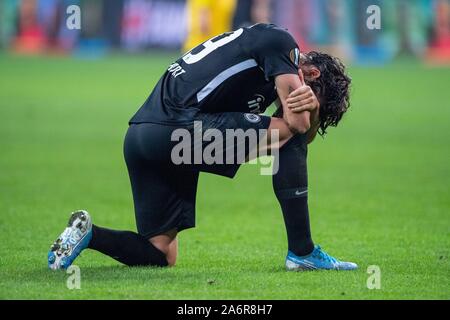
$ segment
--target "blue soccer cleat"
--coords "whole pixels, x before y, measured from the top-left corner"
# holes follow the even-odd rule
[[[350,262],[343,262],[331,256],[321,249],[320,245],[316,245],[312,253],[308,255],[304,256],[298,256],[289,250],[286,259],[286,269],[289,271],[296,271],[319,270],[354,270],[358,268],[357,264]]]
[[[92,237],[92,221],[87,211],[80,210],[72,213],[67,226],[63,233],[58,238],[51,247],[48,253],[48,267],[53,270],[63,269],[67,269],[84,249],[87,247]]]

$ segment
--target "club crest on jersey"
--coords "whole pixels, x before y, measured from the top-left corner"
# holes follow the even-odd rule
[[[265,97],[259,94],[255,94],[254,99],[251,100],[247,102],[251,113],[257,113],[261,112],[261,104],[264,103],[265,99]]]
[[[290,59],[294,64],[297,68],[299,65],[300,52],[298,48],[295,48],[291,50],[289,55]]]
[[[261,121],[261,117],[258,115],[251,113],[245,113],[244,116],[244,118],[248,121],[252,123],[257,123]]]

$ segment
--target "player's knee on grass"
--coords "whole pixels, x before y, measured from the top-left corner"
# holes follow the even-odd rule
[[[167,255],[166,256],[168,262],[168,266],[175,266],[178,252],[178,240],[176,239],[174,239],[169,246],[169,250]]]
[[[156,248],[164,254],[166,258],[168,266],[173,266],[176,264],[176,260],[178,251],[177,230],[171,230],[165,234],[157,235],[149,239],[149,242]]]
[[[168,244],[160,245],[155,245],[155,242],[151,242],[157,249],[163,253],[167,262],[166,266],[170,267],[175,266],[177,257],[177,240],[174,240],[171,244],[167,245]]]

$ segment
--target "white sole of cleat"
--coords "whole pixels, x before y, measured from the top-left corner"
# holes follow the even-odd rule
[[[48,267],[53,270],[68,268],[65,263],[70,256],[74,253],[78,255],[77,248],[85,239],[92,227],[92,223],[91,218],[87,211],[83,210],[79,210],[72,213],[67,226],[63,232],[52,245],[48,254]],[[76,241],[69,238],[72,233],[78,231],[79,231],[84,235]],[[63,243],[68,237],[69,243]]]

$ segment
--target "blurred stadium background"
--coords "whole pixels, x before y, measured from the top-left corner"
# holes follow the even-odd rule
[[[164,0],[0,0],[0,235],[0,299],[41,298],[238,299],[383,299],[428,298],[449,299],[450,197],[449,190],[450,164],[450,0]],[[197,200],[197,229],[180,233],[180,254],[177,267],[163,270],[148,268],[125,268],[113,260],[87,249],[77,261],[81,269],[81,290],[69,290],[66,285],[67,274],[47,271],[46,251],[65,225],[69,212],[83,208],[89,210],[97,224],[111,228],[135,230],[130,186],[121,150],[128,119],[134,114],[170,63],[189,48],[216,34],[256,22],[272,22],[289,29],[304,51],[315,49],[338,55],[348,63],[353,82],[352,106],[338,129],[332,129],[325,139],[318,138],[311,146],[308,159],[311,221],[314,240],[332,254],[358,263],[362,268],[355,273],[286,273],[283,267],[286,237],[279,206],[274,197],[270,177],[258,176],[258,167],[244,165],[234,181],[206,174],[200,178]],[[381,30],[370,30],[366,27],[367,7],[376,4],[381,8]],[[81,29],[69,30],[66,25],[67,7],[75,4],[81,7]],[[366,284],[368,265],[379,265],[381,273],[381,290],[369,290]]]
[[[389,62],[399,57],[408,56],[431,61],[450,62],[450,2],[446,0],[285,0],[281,1],[261,0],[70,0],[2,0],[0,4],[0,45],[5,50],[28,54],[39,53],[101,56],[111,51],[132,52],[146,52],[155,48],[164,49],[187,50],[214,35],[258,22],[272,22],[289,29],[304,51],[318,48],[338,55],[357,64],[376,64]],[[368,16],[366,10],[371,4],[381,7],[382,25],[381,30],[371,30],[363,27]],[[67,7],[74,4],[81,6],[81,30],[68,30],[66,26]]]

